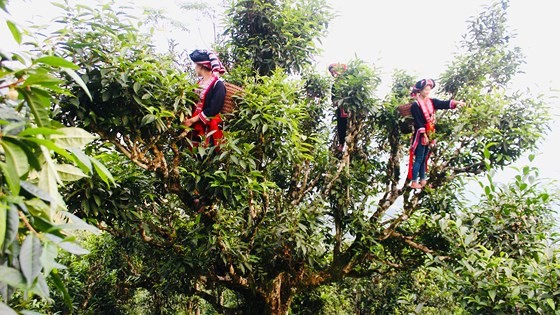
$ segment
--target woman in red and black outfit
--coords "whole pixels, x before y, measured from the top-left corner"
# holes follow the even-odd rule
[[[184,120],[183,124],[187,127],[193,127],[189,136],[195,147],[199,144],[204,136],[206,137],[205,145],[218,145],[223,136],[222,125],[222,120],[219,114],[224,104],[226,91],[224,83],[218,76],[226,71],[217,57],[214,53],[202,50],[197,50],[190,55],[195,63],[195,70],[200,79],[198,83],[201,88],[196,91],[200,98],[199,102],[195,106],[192,116]]]
[[[412,180],[410,188],[417,189],[424,187],[427,183],[426,177],[427,163],[430,153],[430,147],[435,144],[435,137],[434,139],[436,118],[435,113],[437,109],[453,109],[466,103],[453,100],[444,101],[429,97],[430,92],[435,86],[435,82],[431,79],[424,79],[417,82],[413,88],[411,95],[417,100],[411,105],[411,111],[414,121],[414,130],[410,152],[408,179]]]

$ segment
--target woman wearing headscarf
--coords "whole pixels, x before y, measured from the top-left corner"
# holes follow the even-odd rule
[[[219,76],[226,71],[214,52],[203,50],[195,50],[190,55],[191,60],[195,63],[195,72],[200,78],[198,84],[201,87],[195,91],[200,96],[199,101],[195,106],[191,117],[184,120],[183,124],[187,127],[193,127],[189,137],[196,147],[201,141],[203,136],[206,136],[206,145],[218,145],[223,136],[222,125],[222,120],[219,114],[224,104],[226,92],[225,86]]]
[[[337,128],[338,142],[337,151],[342,152],[344,148],[348,121],[348,114],[345,110],[342,97],[338,91],[336,91],[333,85],[332,96],[332,103],[336,108],[335,113],[337,124]],[[344,64],[334,63],[329,65],[328,69],[332,76],[336,79],[347,70],[347,66]]]
[[[415,84],[412,90],[411,96],[416,99],[411,106],[411,111],[414,121],[414,130],[410,150],[408,179],[412,181],[410,187],[414,189],[420,189],[427,184],[426,175],[427,167],[427,163],[430,153],[430,147],[435,144],[435,140],[434,136],[435,132],[436,117],[435,112],[439,109],[453,109],[458,106],[462,106],[466,103],[453,100],[444,101],[429,97],[430,92],[435,86],[434,80],[430,79],[422,79]]]

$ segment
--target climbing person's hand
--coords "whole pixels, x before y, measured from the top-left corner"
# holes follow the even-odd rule
[[[183,125],[186,127],[188,127],[193,126],[191,125],[195,122],[192,121],[192,117],[191,119],[186,119],[183,121]]]
[[[185,127],[189,127],[192,126],[195,122],[199,120],[199,116],[198,115],[191,118],[187,119],[186,118],[183,122],[183,124]]]
[[[455,104],[456,108],[462,107],[467,105],[466,104],[466,103],[462,101],[456,101],[456,106]]]

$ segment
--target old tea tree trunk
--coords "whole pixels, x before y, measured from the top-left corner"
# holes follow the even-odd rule
[[[284,272],[282,272],[273,279],[265,288],[259,289],[250,296],[246,296],[247,306],[244,313],[247,314],[259,314],[282,315],[286,315],[288,313],[293,296],[293,284],[290,280],[290,275]]]

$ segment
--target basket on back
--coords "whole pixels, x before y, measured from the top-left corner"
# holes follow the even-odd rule
[[[236,107],[237,103],[238,100],[233,96],[239,96],[243,93],[243,89],[242,88],[238,86],[228,82],[224,82],[224,83],[226,90],[225,100],[224,101],[224,105],[221,111],[221,113],[232,113]]]
[[[398,111],[400,115],[399,122],[399,128],[401,132],[401,133],[405,134],[410,133],[413,131],[413,119],[412,115],[411,110],[412,103],[406,103],[408,104],[404,104],[397,106],[397,111]]]
[[[397,109],[402,117],[406,118],[407,117],[412,116],[411,111],[411,109],[412,103],[406,103],[408,104],[403,104],[398,106]]]

